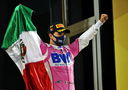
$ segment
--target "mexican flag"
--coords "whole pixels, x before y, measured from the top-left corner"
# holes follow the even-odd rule
[[[24,81],[26,85],[26,90],[52,90],[51,85],[51,83],[47,72],[44,65],[43,60],[44,56],[43,58],[40,48],[40,44],[41,40],[37,33],[37,29],[36,28],[33,24],[31,18],[33,10],[23,5],[18,5],[15,9],[13,13],[10,21],[5,34],[2,46],[3,50],[4,48],[8,54],[12,59],[15,63],[20,71],[23,77]]]

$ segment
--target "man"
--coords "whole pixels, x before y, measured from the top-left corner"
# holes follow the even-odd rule
[[[33,24],[31,18],[33,10],[23,5],[18,5],[15,9],[9,24],[3,41],[2,48],[5,49],[8,54],[12,59],[19,69],[23,77],[26,86],[26,90],[75,90],[74,84],[74,80],[73,69],[74,59],[80,51],[88,45],[90,40],[95,36],[99,29],[102,24],[105,23],[108,18],[107,14],[102,14],[99,21],[91,27],[72,43],[68,45],[63,45],[65,40],[66,34],[70,32],[69,30],[65,29],[64,25],[62,24],[57,24],[51,25],[49,30],[50,44],[44,43],[40,38],[37,33],[37,29],[36,28]]]
[[[80,51],[88,45],[90,40],[96,35],[100,27],[103,23],[105,23],[108,18],[107,14],[101,14],[100,20],[95,24],[91,27],[78,38],[72,43],[68,45],[63,45],[66,37],[66,34],[70,32],[69,30],[65,29],[64,25],[62,24],[55,24],[50,26],[49,34],[50,40],[50,44],[47,44],[43,42],[41,42],[41,45],[42,55],[46,55],[47,52],[47,54],[46,58],[44,60],[45,66],[49,75],[51,81],[53,85],[53,89],[56,90],[75,90],[74,85],[74,76],[73,69],[74,59]]]

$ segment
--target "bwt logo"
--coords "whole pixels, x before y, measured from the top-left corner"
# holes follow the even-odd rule
[[[51,55],[53,63],[60,63],[62,61],[65,63],[70,63],[71,61],[71,59],[70,52],[69,52],[65,54],[52,53]]]

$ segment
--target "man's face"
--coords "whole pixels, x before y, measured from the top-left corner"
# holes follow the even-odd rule
[[[66,37],[64,32],[61,33],[55,32],[52,34],[50,32],[49,36],[51,41],[55,43],[51,43],[54,44],[55,44],[59,46],[64,44],[65,39]]]
[[[54,41],[56,41],[56,38],[54,36],[56,36],[56,37],[60,37],[66,34],[65,33],[58,33],[58,32],[54,32],[53,35],[51,33],[49,34],[50,39],[53,39]],[[53,36],[53,35],[55,35]]]
[[[62,36],[66,34],[63,32],[62,33],[54,32],[54,34],[53,35],[57,37],[61,37]]]
[[[62,33],[54,32],[53,35],[57,37],[61,37],[65,35],[65,33],[63,31]],[[55,41],[56,41],[56,38],[54,37],[51,38]]]

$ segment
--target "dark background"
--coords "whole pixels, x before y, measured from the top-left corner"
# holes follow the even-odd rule
[[[88,18],[92,16],[94,16],[94,11],[93,0],[68,0],[68,25],[70,25],[80,21]]]
[[[48,26],[52,23],[57,21],[58,22],[62,22],[61,7],[61,0],[50,0],[52,1],[46,0],[1,0],[0,3],[0,46],[1,46],[4,35],[11,16],[13,11],[15,7],[16,6],[20,3],[27,6],[31,8],[35,11],[32,18],[33,22],[37,28],[39,36],[41,37],[44,42],[49,42],[49,39],[47,35]],[[100,0],[100,13],[107,13],[109,17],[109,19],[101,28],[101,42],[102,58],[102,62],[103,82],[103,90],[116,90],[115,70],[114,51],[113,29],[112,6],[112,2],[111,0],[103,1],[105,0]],[[76,60],[75,65],[75,78],[76,90],[94,90],[93,82],[93,78],[92,53],[91,42],[90,42],[89,46],[81,52],[79,54],[75,59]],[[0,89],[15,90],[25,90],[24,83],[24,82],[20,73],[17,67],[16,66],[4,50],[0,48]],[[68,24],[70,25],[77,22],[82,20],[91,16],[95,13],[91,10],[93,9],[92,0],[69,0],[68,20]],[[71,40],[73,40],[79,36],[80,34],[71,38]],[[51,12],[50,11],[50,7],[51,9],[52,7]],[[84,3],[86,4],[84,6],[83,2]]]
[[[114,49],[114,36],[113,21],[112,4],[112,0],[106,0],[108,1],[100,0],[100,11],[101,15],[103,13],[107,13],[109,17],[109,21],[108,19],[107,23],[104,24],[102,28],[101,26],[101,46],[102,60],[102,64],[103,80],[103,90],[116,90],[116,81],[115,68],[115,64]]]

